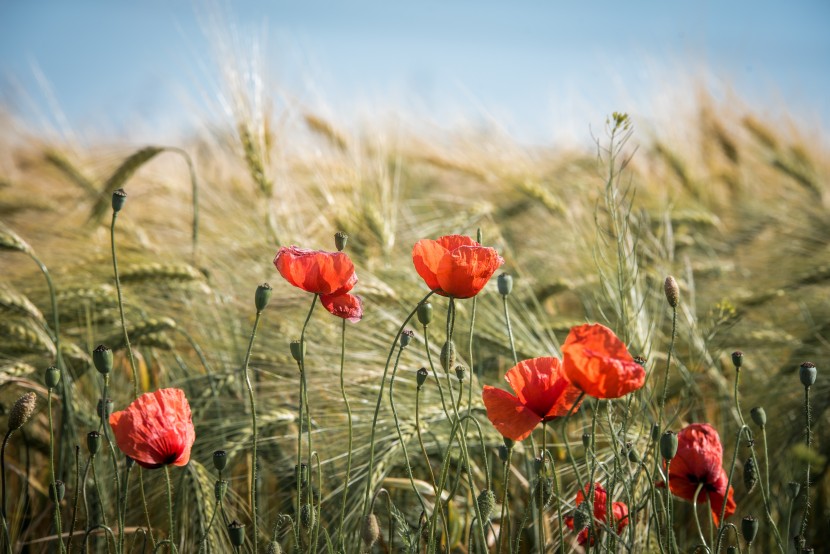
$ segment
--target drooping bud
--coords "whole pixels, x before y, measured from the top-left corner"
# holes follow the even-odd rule
[[[371,550],[371,548],[378,540],[380,536],[380,528],[377,516],[373,513],[371,513],[364,517],[362,526],[361,527],[361,537],[367,550]]]
[[[801,382],[805,388],[808,388],[814,384],[816,380],[817,376],[817,369],[815,364],[811,362],[805,362],[800,365],[799,375]]]
[[[454,367],[456,358],[456,355],[454,343],[452,341],[448,341],[443,344],[441,351],[440,358],[441,365],[445,372],[448,372],[450,368]]]
[[[257,312],[263,311],[268,304],[272,295],[273,290],[269,283],[266,282],[258,286],[255,293],[255,305]]]
[[[37,395],[33,392],[28,392],[21,396],[15,403],[10,410],[8,424],[10,432],[15,431],[21,427],[31,418],[35,411],[37,402]]]
[[[91,456],[94,456],[98,451],[100,447],[100,434],[96,431],[92,431],[87,434],[87,444],[88,450]]]
[[[406,348],[411,342],[414,337],[414,333],[411,329],[407,329],[402,332],[400,339],[400,344],[401,348]]]
[[[44,381],[48,389],[52,389],[56,387],[60,381],[61,375],[60,370],[53,366],[49,366],[45,372]]]
[[[227,464],[227,455],[226,451],[222,450],[216,450],[213,454],[213,464],[216,470],[221,473],[225,468]]]
[[[60,480],[57,480],[51,484],[50,489],[50,499],[55,503],[59,503],[63,500],[65,493],[65,486],[64,482]]]
[[[660,438],[660,451],[663,459],[670,460],[674,458],[678,449],[678,439],[676,433],[669,431],[665,431]]]
[[[477,502],[482,521],[488,520],[495,504],[495,495],[493,491],[489,489],[481,491],[477,498]]]
[[[106,375],[111,372],[113,365],[113,355],[111,350],[106,346],[100,343],[93,351],[92,356],[94,365],[97,371],[102,375]]]
[[[228,490],[228,482],[225,480],[216,480],[214,486],[214,494],[216,502],[222,502]]]
[[[300,516],[301,523],[303,527],[307,529],[311,529],[315,525],[316,514],[314,509],[311,504],[306,503],[302,506]]]
[[[500,295],[506,296],[510,295],[512,291],[513,285],[513,280],[512,275],[507,273],[503,273],[498,276],[497,281],[498,290]]]
[[[112,195],[112,206],[113,212],[117,213],[121,211],[125,203],[127,198],[127,194],[122,187],[114,191]]]
[[[423,326],[427,326],[431,323],[433,316],[433,308],[431,302],[425,302],[420,304],[417,308],[417,316],[418,320]]]
[[[293,359],[299,363],[303,362],[306,351],[305,341],[296,340],[290,341],[290,351]]]
[[[758,479],[758,474],[756,465],[752,457],[748,457],[744,465],[743,472],[743,478],[747,493],[751,492],[756,484]]]
[[[741,522],[741,528],[742,534],[747,543],[752,543],[755,539],[757,535],[759,527],[759,523],[758,519],[750,515],[744,517]]]
[[[465,376],[466,370],[463,366],[459,365],[455,366],[455,371],[457,379],[461,382],[463,382]]]
[[[763,429],[766,425],[767,419],[765,411],[763,407],[753,407],[750,413],[752,419],[759,427]]]
[[[417,388],[419,389],[423,386],[426,381],[428,377],[428,370],[424,367],[420,367],[417,372],[416,377]]]
[[[281,547],[277,541],[271,541],[267,549],[267,554],[282,554],[282,551],[283,552]]]
[[[231,544],[235,547],[240,547],[244,544],[245,540],[245,525],[235,520],[228,525],[228,534]]]
[[[99,398],[96,408],[96,412],[99,418],[104,417],[108,419],[113,412],[114,406],[112,400],[108,398],[104,401],[105,400]],[[101,415],[103,411],[105,415]]]
[[[574,532],[579,532],[586,528],[590,524],[591,518],[589,511],[589,506],[587,502],[582,502],[573,513],[573,518]]]
[[[736,349],[731,355],[732,360],[733,364],[736,369],[740,369],[742,367],[742,363],[744,355],[742,351]]]
[[[666,298],[669,304],[672,308],[676,308],[678,304],[679,298],[679,287],[674,277],[669,275],[665,280],[664,286],[664,290]]]
[[[788,482],[785,488],[788,496],[792,501],[799,495],[800,489],[800,483],[792,481]]]

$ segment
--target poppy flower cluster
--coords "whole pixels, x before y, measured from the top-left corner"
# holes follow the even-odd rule
[[[699,485],[703,484],[697,499],[699,503],[711,502],[711,508],[715,525],[719,525],[721,512],[726,502],[725,517],[731,516],[736,511],[736,504],[733,497],[734,489],[730,486],[727,492],[728,476],[722,465],[723,459],[723,449],[718,433],[711,425],[704,423],[693,423],[684,428],[677,434],[678,444],[677,452],[669,467],[669,486],[672,494],[689,501],[694,501],[695,493]],[[658,486],[665,487],[665,482],[660,482]]]
[[[426,239],[419,240],[414,246],[412,254],[413,262],[417,272],[431,290],[440,295],[462,299],[473,297],[479,293],[504,261],[493,248],[483,246],[468,236],[458,235],[447,235],[434,240]]]
[[[610,528],[615,528],[618,535],[629,523],[628,513],[629,514],[628,506],[622,502],[613,502],[611,506],[611,516],[609,521],[607,506],[608,494],[606,490],[602,487],[600,483],[594,483],[593,510],[593,515],[595,520],[600,522],[607,523]],[[586,483],[584,491],[577,491],[575,503],[577,507],[583,503],[587,495],[590,494],[590,486]],[[580,545],[588,543],[589,528],[580,529],[577,540]],[[574,528],[574,516],[565,516],[564,522],[572,531]],[[591,542],[592,547],[594,543],[593,536]]]
[[[351,322],[361,321],[363,314],[363,305],[360,297],[349,293],[357,282],[354,266],[348,255],[342,252],[333,252],[305,249],[294,246],[280,248],[273,262],[279,272],[290,284],[303,290],[320,296],[321,303],[331,314]]]

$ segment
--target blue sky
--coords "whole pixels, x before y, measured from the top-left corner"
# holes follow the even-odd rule
[[[198,118],[223,116],[203,100],[216,96],[216,33],[208,22],[220,13],[221,27],[240,38],[239,54],[245,56],[255,38],[261,42],[266,80],[304,105],[325,110],[348,122],[396,110],[450,127],[462,120],[474,123],[493,117],[520,139],[545,143],[563,132],[586,133],[589,125],[601,123],[606,114],[617,109],[645,117],[659,116],[688,89],[687,99],[693,99],[695,79],[704,79],[717,96],[729,88],[754,107],[776,114],[790,114],[821,131],[830,128],[830,1],[640,1],[534,2],[456,1],[384,2],[372,0],[350,2],[238,0],[38,1],[7,0],[0,5],[0,98],[38,130],[64,126],[82,134],[110,135],[164,141],[164,135],[188,128]]]

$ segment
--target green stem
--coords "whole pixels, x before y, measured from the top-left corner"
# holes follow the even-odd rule
[[[802,520],[800,528],[800,534],[803,539],[806,539],[807,525],[809,516],[810,502],[810,475],[811,465],[809,456],[806,463],[805,492],[804,511],[802,516]],[[805,419],[806,439],[807,451],[809,452],[811,448],[811,416],[810,393],[810,386],[805,387]]]
[[[305,333],[319,295],[314,293],[313,299],[302,328],[301,332],[299,350],[300,348],[300,360],[298,360],[298,367],[300,374],[300,401],[298,419],[296,490],[296,514],[295,539],[298,546],[301,541],[300,516],[302,505],[302,434],[304,417],[306,410],[304,405],[306,396],[305,388],[306,384],[304,367],[305,355]],[[311,431],[309,427],[309,442]],[[307,469],[310,473],[310,464]],[[312,452],[309,446],[309,454]]]
[[[68,547],[68,553],[71,554],[72,550],[72,540],[74,535],[77,518],[78,505],[80,494],[79,495],[80,477],[80,447],[76,445],[75,448],[75,464],[76,470],[73,496],[73,506],[71,522],[69,536],[67,541]]]
[[[698,485],[695,491],[693,499],[693,512],[696,525],[699,537],[702,545],[708,550],[708,546],[703,534],[701,525],[699,520],[698,509],[697,511],[698,503],[698,497],[705,483],[701,481]]]
[[[54,517],[56,532],[61,552],[65,552],[65,547],[63,543],[62,534],[60,503],[57,498],[57,492],[54,465],[54,434],[53,425],[52,402],[52,388],[50,387],[47,394],[48,402],[49,442],[49,461],[51,482],[50,487],[55,502]]]
[[[125,319],[123,300],[118,268],[115,237],[115,226],[117,218],[117,212],[113,211],[110,233],[111,243],[111,249],[113,265],[120,319],[124,340],[132,373],[133,381],[133,399],[137,398],[138,394],[138,379],[137,368],[127,330]]]
[[[503,480],[503,486],[500,517],[499,521],[500,525],[497,541],[497,554],[501,554],[502,544],[502,534],[505,527],[507,527],[508,531],[507,535],[508,539],[508,547],[512,543],[510,535],[509,522],[505,518],[505,512],[507,508],[510,470],[513,447],[508,448],[507,459],[504,465]]]
[[[252,465],[250,491],[251,489],[251,504],[253,516],[253,535],[252,540],[255,554],[258,552],[258,520],[257,497],[257,439],[258,437],[256,407],[255,397],[249,374],[249,364],[252,350],[257,330],[262,314],[262,310],[257,310],[253,327],[245,357],[243,368],[243,373],[248,392],[251,407],[252,429]]]
[[[93,481],[98,499],[101,513],[101,519],[104,527],[109,528],[108,525],[104,504],[95,464],[95,456],[92,456],[91,461]],[[110,548],[109,537],[107,537],[107,551],[110,552]],[[112,539],[113,544],[118,545],[113,534]]]
[[[352,459],[353,427],[351,407],[346,394],[344,375],[346,338],[346,320],[342,319],[341,336],[340,373],[340,382],[341,392],[347,412],[348,432],[347,465],[343,488],[343,494],[341,502],[341,511],[338,526],[338,536],[340,540],[340,545],[345,551],[345,544],[342,532],[345,515],[347,496],[349,484]],[[416,420],[417,418],[417,403],[416,405]]]
[[[5,435],[0,450],[0,479],[2,479],[2,504],[0,504],[0,517],[1,515],[6,538],[7,554],[11,554],[11,546],[12,540],[7,521],[6,498],[6,484],[5,461],[5,452],[8,441],[13,431],[10,428]]]
[[[545,489],[542,485],[542,480],[546,477],[547,445],[546,423],[543,421],[542,447],[540,456],[541,466],[537,476],[537,497],[538,524],[539,548],[540,552],[545,553],[547,544],[545,533],[544,507],[545,501],[543,494]]]
[[[671,460],[666,460],[665,484],[666,496],[666,511],[667,541],[667,548],[670,553],[674,552],[673,543],[674,545],[672,516],[672,496],[670,488],[670,464]]]
[[[104,436],[109,448],[114,471],[114,478],[116,493],[116,515],[119,526],[119,544],[123,544],[124,522],[121,513],[121,504],[120,479],[115,450],[108,431],[109,427],[109,423],[106,417],[106,409],[108,389],[109,375],[103,375],[102,404],[100,423],[99,428],[103,430]]]
[[[517,355],[509,312],[506,295],[502,295],[503,309],[507,331],[508,336],[511,350],[514,362],[514,366],[518,364],[518,359]]]
[[[175,544],[175,530],[173,514],[172,489],[169,471],[169,465],[165,465],[164,470],[166,485],[168,515],[169,535],[168,533],[170,547],[172,552],[177,552],[177,548]]]
[[[139,487],[147,529],[153,548],[155,548],[156,544],[155,538],[153,532],[145,490],[143,478],[143,467],[138,467],[139,475]]]
[[[667,353],[667,359],[664,377],[663,389],[659,406],[658,419],[658,424],[662,429],[663,414],[666,401],[667,392],[667,388],[669,377],[670,365],[676,337],[677,311],[676,307],[672,307],[672,328],[670,344]]]

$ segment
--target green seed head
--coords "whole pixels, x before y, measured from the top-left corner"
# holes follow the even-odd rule
[[[758,519],[750,515],[743,518],[741,522],[741,526],[742,534],[747,543],[752,543],[757,535],[759,527],[759,523]]]
[[[457,379],[461,382],[463,382],[465,376],[466,370],[463,366],[459,365],[455,366],[455,371]]]
[[[513,279],[511,275],[507,273],[503,273],[498,276],[497,281],[498,290],[501,295],[506,296],[510,295],[512,291],[513,285]]]
[[[12,407],[9,412],[9,422],[8,420],[9,431],[15,431],[21,427],[31,418],[35,411],[37,402],[37,395],[33,392],[28,392],[21,396]]]
[[[426,381],[428,377],[428,372],[425,367],[421,367],[417,372],[416,377],[417,388],[419,389],[423,386]]]
[[[801,364],[799,371],[799,375],[801,382],[805,388],[809,388],[815,383],[817,376],[817,369],[815,364],[811,362],[805,362]]]
[[[402,333],[400,337],[400,344],[401,348],[406,348],[411,342],[414,336],[414,332],[410,329],[405,329]]]
[[[54,389],[58,384],[60,380],[61,376],[60,370],[54,366],[50,366],[45,372],[44,381],[48,389]]]
[[[226,451],[222,450],[218,450],[213,452],[213,463],[215,468],[218,472],[222,472],[225,468],[227,464],[227,455]]]
[[[111,372],[113,365],[113,355],[111,350],[106,346],[102,344],[94,348],[92,355],[94,365],[97,371],[102,375],[106,375]]]
[[[257,287],[255,294],[255,305],[257,312],[263,311],[268,304],[272,295],[273,288],[267,283],[263,283]]]
[[[112,208],[114,213],[117,213],[121,211],[125,203],[127,198],[127,194],[122,187],[113,192],[112,197]]]
[[[664,290],[666,298],[669,304],[672,308],[676,308],[678,304],[679,300],[679,287],[674,277],[669,275],[665,280],[664,285]]]
[[[742,351],[736,349],[731,355],[732,360],[733,364],[736,369],[740,369],[742,366],[743,357],[744,355]]]
[[[294,340],[290,342],[290,351],[292,356],[294,360],[300,363],[304,361],[304,357],[306,353],[306,347],[305,342],[301,342],[300,340]]]
[[[660,438],[660,451],[663,459],[670,460],[674,458],[678,449],[678,442],[677,435],[671,431],[665,431]]]
[[[87,434],[87,442],[88,450],[91,456],[94,456],[98,451],[100,447],[100,434],[96,431],[92,431]]]
[[[766,425],[767,419],[765,411],[763,407],[754,407],[751,411],[751,417],[754,422],[758,426],[763,429]]]
[[[433,316],[433,308],[431,302],[424,302],[418,306],[417,311],[417,316],[418,320],[423,326],[427,326],[431,323]]]
[[[240,547],[244,544],[245,540],[245,525],[235,520],[228,525],[228,535],[230,539],[231,544],[236,547]]]
[[[349,236],[345,233],[341,231],[335,233],[334,238],[335,244],[337,251],[341,252],[345,249]]]

